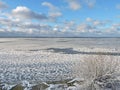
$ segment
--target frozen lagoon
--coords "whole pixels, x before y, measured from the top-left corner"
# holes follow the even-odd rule
[[[31,83],[32,84],[36,84],[40,82],[57,81],[72,79],[74,76],[72,70],[74,66],[75,63],[78,62],[88,55],[92,55],[103,54],[111,55],[119,57],[120,47],[119,49],[120,43],[120,38],[1,38],[0,41],[0,81],[1,83],[5,83],[9,85],[13,85],[18,84],[24,81],[27,81]]]

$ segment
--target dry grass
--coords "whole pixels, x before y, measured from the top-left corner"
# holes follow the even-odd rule
[[[120,62],[118,58],[118,57],[113,56],[97,55],[95,56],[88,56],[83,59],[85,60],[81,60],[83,61],[77,63],[74,68],[75,76],[76,77],[83,78],[85,81],[84,80],[85,84],[85,85],[94,87],[91,89],[89,87],[89,90],[99,90],[100,89],[95,89],[95,86],[96,84],[101,87],[107,87],[105,86],[107,82],[114,79],[120,75]],[[109,83],[112,83],[111,86],[113,83],[113,81]],[[88,90],[87,88],[86,90]]]

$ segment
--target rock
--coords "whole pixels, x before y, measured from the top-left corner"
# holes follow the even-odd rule
[[[14,87],[10,89],[12,90],[24,90],[23,86],[19,84]]]
[[[111,78],[112,79],[114,78],[112,76],[108,74],[108,75],[101,76],[96,78],[94,81],[98,81],[104,83],[108,82]]]
[[[120,90],[120,83],[119,79],[118,81],[115,76],[107,75],[103,75],[105,76],[98,77],[98,78],[94,80],[94,84],[96,84],[96,86],[97,86],[104,89],[105,90]],[[119,89],[117,89],[118,87]]]
[[[69,86],[67,89],[68,90],[79,90],[75,88],[77,87],[73,86]],[[63,90],[64,90],[64,89],[63,88]],[[66,89],[65,89],[65,90],[66,90]]]
[[[84,79],[76,78],[68,82],[67,83],[68,86],[76,86],[74,85],[75,83],[79,84],[83,84],[84,83]]]
[[[67,90],[68,86],[64,84],[53,84],[55,85],[51,85],[48,90]]]
[[[44,90],[50,86],[46,83],[42,83],[38,85],[32,87],[32,90]]]
[[[2,90],[2,86],[0,81],[0,90]]]
[[[22,80],[22,86],[25,87],[31,87],[31,85],[28,81],[24,80],[23,82]]]
[[[112,83],[106,83],[106,86],[104,87],[109,88],[113,88],[113,87]]]

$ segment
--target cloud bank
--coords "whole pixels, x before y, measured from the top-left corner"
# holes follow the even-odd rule
[[[95,19],[90,17],[86,17],[83,21],[77,22],[78,21],[72,19],[70,20],[65,19],[70,16],[72,16],[72,14],[67,16],[66,18],[64,15],[64,11],[62,6],[60,7],[59,5],[59,7],[50,2],[42,2],[39,4],[47,10],[49,11],[44,14],[41,12],[43,11],[39,12],[31,9],[26,6],[16,6],[15,8],[9,9],[9,5],[8,5],[2,1],[0,1],[0,11],[1,9],[0,16],[0,37],[13,36],[22,36],[29,37],[27,36],[34,37],[39,37],[43,36],[50,37],[77,37],[98,36],[115,36],[120,34],[120,23],[118,22],[112,22],[109,20],[105,20]],[[87,7],[94,8],[96,1],[97,0],[65,0],[65,2],[63,2],[67,5],[67,9],[65,6],[64,9],[68,10],[68,7],[71,12],[76,12],[77,14],[77,11],[82,9],[83,7],[83,5],[87,5]],[[119,5],[116,5],[117,9],[119,9]],[[3,11],[4,9],[4,13]]]
[[[47,16],[43,15],[45,14],[40,14],[30,10],[30,9],[24,6],[20,6],[16,7],[16,8],[12,10],[12,16],[17,18],[24,19],[31,19],[42,20],[47,19]]]

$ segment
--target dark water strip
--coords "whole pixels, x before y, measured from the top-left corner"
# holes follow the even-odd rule
[[[109,55],[116,56],[120,56],[120,53],[118,52],[92,52],[78,51],[72,49],[74,48],[47,48],[46,50],[56,53],[70,54],[81,54],[94,55]]]

